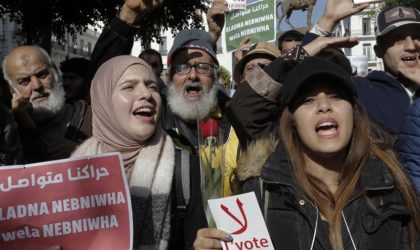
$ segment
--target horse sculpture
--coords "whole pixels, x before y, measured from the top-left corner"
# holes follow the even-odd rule
[[[301,9],[302,11],[307,10],[307,24],[308,26],[312,26],[312,21],[311,23],[312,16],[312,12],[317,0],[277,0],[277,9],[281,4],[282,16],[281,15],[280,19],[276,10],[278,20],[278,27],[280,27],[280,25],[284,17],[286,16],[286,21],[290,26],[293,30],[295,28],[290,22],[289,20],[293,11]]]

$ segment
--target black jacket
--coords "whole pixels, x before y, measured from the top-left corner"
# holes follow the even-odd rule
[[[269,232],[273,243],[276,249],[302,249],[307,250],[311,249],[312,241],[315,233],[314,249],[332,249],[328,233],[328,224],[317,217],[318,212],[316,206],[306,198],[303,192],[299,187],[294,176],[285,151],[282,145],[278,144],[274,151],[269,157],[262,168],[261,175],[265,194],[261,195],[259,188],[258,178],[251,178],[246,181],[241,191],[257,190],[257,195],[263,200],[260,204],[263,208]],[[408,249],[408,229],[407,224],[410,220],[410,215],[401,198],[395,185],[393,177],[385,165],[377,160],[369,158],[364,165],[358,184],[349,201],[344,208],[343,214],[348,225],[348,231],[343,218],[342,223],[342,235],[345,249],[354,249],[351,238],[358,249],[390,249],[401,250]],[[416,249],[420,249],[418,232],[416,234]]]

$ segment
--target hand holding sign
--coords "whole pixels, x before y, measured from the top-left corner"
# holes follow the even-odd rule
[[[225,0],[214,0],[212,5],[211,6],[208,10],[207,15],[207,23],[209,28],[209,32],[212,37],[216,42],[219,38],[224,27],[225,23],[225,13],[228,13],[228,9],[227,4]]]
[[[358,5],[354,5],[352,0],[328,0],[323,14],[318,21],[318,25],[325,31],[332,32],[336,24],[341,20],[347,17],[357,13],[361,11],[370,5],[366,3]]]
[[[240,41],[238,49],[235,51],[234,55],[236,60],[238,61],[242,59],[249,51],[252,45],[252,44],[248,43],[250,42],[250,37],[246,36]]]
[[[233,239],[231,235],[224,231],[218,229],[212,228],[203,228],[199,230],[198,229],[196,239],[194,243],[194,249],[196,250],[207,249],[222,249],[222,246],[221,241],[231,242]]]
[[[218,229],[225,230],[220,232],[210,231],[204,231],[199,236],[208,236],[208,238],[217,238],[221,240],[226,236],[225,232],[232,234],[233,238],[232,242],[222,241],[222,246],[224,250],[249,249],[274,249],[260,209],[254,193],[254,192],[220,199],[209,200],[209,205]]]

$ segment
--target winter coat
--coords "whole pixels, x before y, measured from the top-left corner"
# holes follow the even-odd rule
[[[373,71],[364,78],[357,77],[352,80],[357,91],[358,98],[362,103],[371,119],[378,123],[390,128],[395,134],[399,131],[404,115],[407,111],[410,104],[410,98],[407,92],[399,81],[395,78],[383,71]]]
[[[402,126],[399,133],[397,147],[400,157],[400,159],[407,172],[412,179],[416,188],[418,193],[420,193],[420,97],[413,102],[403,120]]]
[[[317,207],[310,201],[306,197],[300,188],[294,176],[284,147],[280,144],[274,147],[276,141],[271,138],[265,138],[250,145],[245,153],[247,159],[238,164],[238,172],[239,178],[242,182],[242,192],[255,191],[261,205],[269,232],[275,249],[309,250],[315,237],[313,249],[332,249],[328,232],[328,224],[320,218]],[[343,211],[342,233],[344,249],[354,249],[353,242],[357,248],[369,250],[376,249],[390,249],[401,250],[408,249],[408,229],[407,224],[410,220],[410,215],[399,194],[395,184],[394,179],[385,165],[377,160],[369,158],[364,165],[358,184]],[[419,236],[416,232],[416,249],[420,249]],[[252,152],[256,152],[256,157],[252,158]],[[265,193],[261,194],[261,185]],[[262,167],[258,162],[265,162]],[[258,172],[261,168],[260,176]]]

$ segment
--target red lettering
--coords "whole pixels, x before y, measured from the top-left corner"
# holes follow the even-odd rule
[[[245,241],[245,244],[244,245],[246,249],[253,249],[253,245],[252,241]]]
[[[241,241],[239,246],[237,242],[235,242],[235,244],[237,248],[237,249],[241,250],[242,249],[243,241],[242,243]]]
[[[223,242],[225,245],[226,250],[229,250],[229,243],[232,244],[233,244],[233,242],[229,242],[223,241]]]
[[[264,238],[263,237],[260,241],[262,247],[268,247],[269,246],[268,241],[268,240]]]
[[[258,238],[257,240],[254,236],[253,241],[254,243],[256,248],[260,248],[260,246],[258,244]]]
[[[231,245],[235,246],[234,249],[235,250],[239,250],[246,249],[250,250],[251,249],[256,249],[269,247],[269,243],[268,239],[264,238],[258,239],[255,237],[254,236],[252,240],[241,241],[237,242],[223,242],[226,250],[229,250]]]

